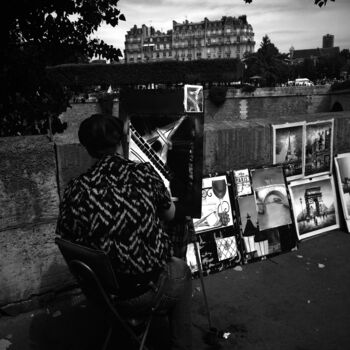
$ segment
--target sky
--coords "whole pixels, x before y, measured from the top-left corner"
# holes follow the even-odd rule
[[[231,16],[236,17],[246,14],[248,23],[252,25],[255,36],[255,52],[259,47],[263,36],[267,34],[274,45],[278,48],[280,52],[287,53],[292,45],[295,49],[322,48],[322,38],[326,33],[335,35],[334,45],[339,46],[341,50],[345,48],[350,48],[350,23],[349,19],[350,9],[350,0],[344,0],[328,1],[327,5],[320,8],[314,4],[314,0],[254,0],[250,5],[241,0],[124,0],[119,0],[118,7],[125,16],[127,21],[122,21],[115,28],[103,24],[94,35],[117,48],[123,52],[126,32],[136,24],[139,28],[143,24],[153,27],[157,30],[167,31],[172,28],[172,20],[181,23],[187,19],[190,23],[202,21],[206,17],[210,20],[217,20],[224,16]]]

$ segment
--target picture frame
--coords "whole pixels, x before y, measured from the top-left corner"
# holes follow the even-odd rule
[[[250,177],[249,170],[246,168],[247,169],[233,170],[234,183],[235,181],[236,195],[239,197],[252,194],[252,190]]]
[[[347,228],[348,234],[350,231],[350,153],[343,153],[335,156],[334,160],[336,171],[337,180],[338,186],[338,190],[340,198],[343,213]]]
[[[291,209],[287,193],[287,188],[282,164],[274,166],[254,169],[250,170],[252,181],[252,186],[255,197],[255,199],[258,215],[259,231],[263,231],[268,229],[272,229],[281,226],[292,224],[292,218]]]
[[[186,113],[203,113],[204,101],[203,90],[203,86],[201,85],[191,85],[185,84],[184,87],[184,109]]]
[[[311,178],[303,179],[291,182],[288,186],[292,204],[296,233],[299,240],[301,240],[318,235],[319,234],[339,228],[339,222],[337,202],[334,184],[334,180],[333,175],[328,174],[319,176]]]
[[[310,122],[306,123],[305,128],[304,158],[305,159],[304,172],[304,178],[313,177],[316,175],[331,174],[332,172],[333,146],[334,119]]]
[[[293,223],[269,229],[263,231],[259,231],[258,214],[256,208],[254,195],[238,197],[238,210],[240,217],[240,229],[242,240],[242,244],[244,249],[243,254],[243,262],[248,263],[263,259],[269,256],[274,256],[293,249],[296,245],[296,236]]]
[[[284,169],[285,174],[287,181],[291,181],[300,178],[304,177],[304,164],[305,160],[304,155],[305,125],[305,121],[301,122],[287,123],[276,125],[272,125],[273,135],[273,164],[282,164]]]
[[[231,227],[233,230],[234,220],[232,213],[232,205],[229,190],[229,183],[227,175],[217,175],[219,176],[206,177],[202,179],[202,199],[201,218],[193,218],[193,222],[195,233],[200,233],[206,231],[211,231]]]
[[[236,232],[228,229],[220,229],[216,231],[208,231],[202,232],[196,235],[197,240],[190,248],[186,257],[187,263],[189,266],[194,277],[198,277],[199,272],[198,265],[194,260],[195,258],[194,244],[196,244],[199,249],[200,266],[203,274],[205,276],[231,268],[241,263],[242,257],[239,237]]]

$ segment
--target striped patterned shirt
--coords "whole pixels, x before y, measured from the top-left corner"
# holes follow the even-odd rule
[[[159,209],[168,209],[171,204],[170,195],[160,177],[149,163],[136,164],[117,155],[109,155],[98,161],[92,168],[69,183],[65,191],[61,204],[56,233],[63,238],[89,247],[106,251],[111,258],[117,272],[123,273],[136,274],[148,272],[165,265],[172,253],[172,247],[169,237],[164,230],[161,222],[157,213]]]

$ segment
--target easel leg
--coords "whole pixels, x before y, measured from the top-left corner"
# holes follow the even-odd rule
[[[209,329],[213,328],[212,327],[212,325],[209,307],[206,292],[204,282],[203,273],[201,264],[199,254],[197,242],[197,236],[195,240],[193,240],[193,241],[196,259],[200,279],[202,288],[202,291],[204,299],[206,310],[208,321]]]

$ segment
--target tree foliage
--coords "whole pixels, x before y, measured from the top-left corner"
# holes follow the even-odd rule
[[[343,74],[349,74],[350,70],[350,54],[348,49],[343,49],[339,54],[330,56],[321,56],[316,59],[307,58],[301,63],[291,66],[289,75],[291,80],[300,77],[306,77],[314,81],[323,81],[328,80],[339,79],[343,77]]]
[[[103,22],[115,27],[120,20],[126,20],[117,7],[118,0],[59,0],[21,0],[7,3],[6,16],[2,19],[6,29],[3,45],[3,64],[0,74],[2,84],[3,100],[0,106],[0,136],[27,134],[45,133],[50,120],[53,126],[57,126],[55,131],[62,131],[58,115],[68,107],[68,97],[62,87],[47,78],[46,71],[46,66],[68,63],[86,62],[93,56],[100,56],[117,61],[121,55],[121,51],[91,36]]]
[[[48,74],[52,80],[57,81],[66,86],[70,86],[78,91],[85,86],[101,85],[107,88],[110,84],[114,87],[121,86],[149,84],[153,83],[158,84],[196,83],[215,82],[228,82],[238,80],[242,77],[243,66],[239,59],[229,58],[224,59],[199,60],[187,61],[166,61],[146,63],[118,64],[87,64],[61,65],[47,68]]]
[[[288,56],[289,55],[280,53],[276,46],[273,44],[266,34],[262,39],[259,49],[254,53],[249,53],[246,55],[244,60],[247,68],[246,71],[246,79],[255,76],[260,76],[261,82],[264,86],[274,86],[278,83],[286,81],[288,77],[289,71],[287,60]]]

